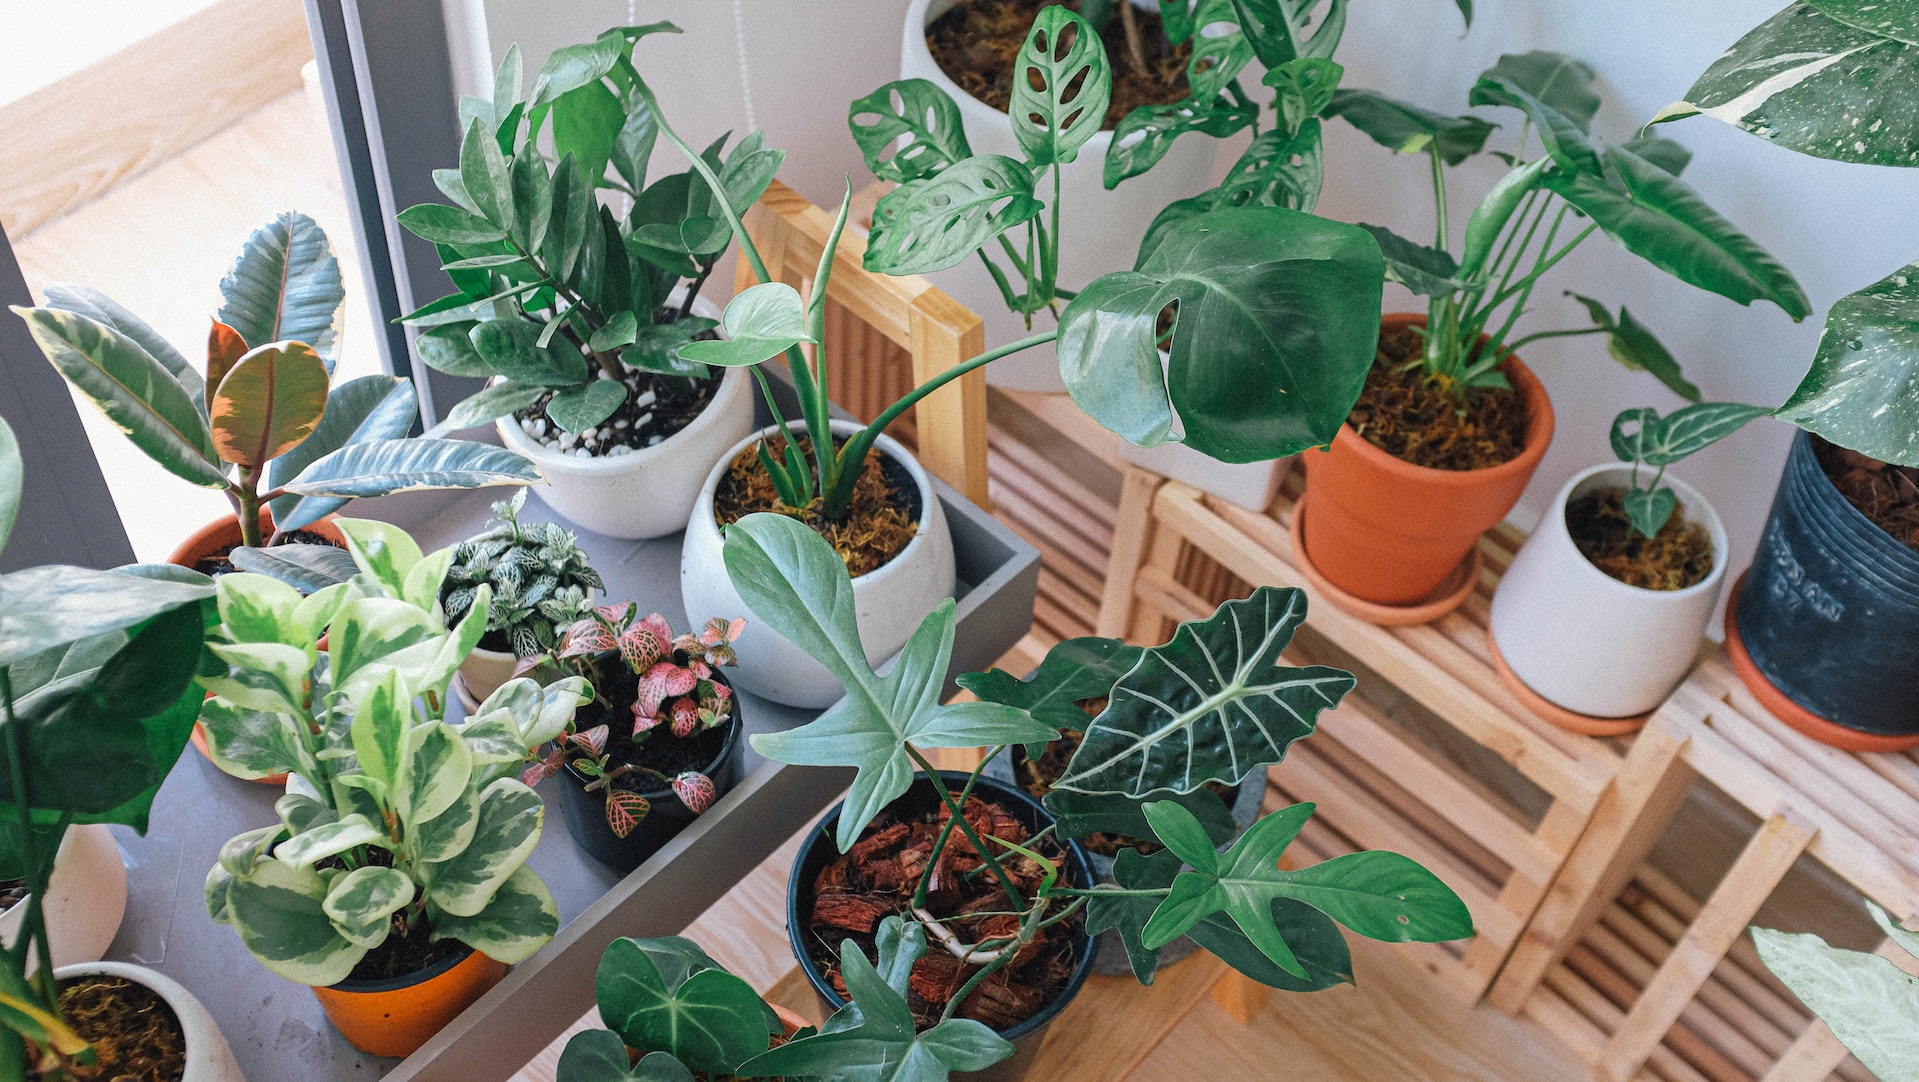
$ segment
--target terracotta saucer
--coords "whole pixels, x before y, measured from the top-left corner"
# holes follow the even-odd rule
[[[196,721],[190,739],[191,744],[218,769],[222,769],[222,773],[228,773],[218,763],[214,763],[210,753],[204,726]],[[240,780],[284,788],[289,775],[282,773],[259,778],[240,778]],[[238,777],[229,773],[227,776]]]
[[[1512,671],[1502,655],[1490,627],[1487,632],[1487,641],[1493,664],[1503,684],[1529,710],[1559,728],[1594,737],[1622,736],[1638,731],[1651,718],[1651,712],[1629,717],[1615,718],[1597,717],[1574,712],[1549,701],[1528,686]]]
[[[1792,728],[1824,744],[1853,752],[1899,752],[1919,748],[1919,734],[1892,735],[1868,733],[1835,723],[1812,712],[1789,697],[1769,681],[1750,656],[1740,636],[1737,620],[1737,608],[1748,575],[1743,572],[1735,582],[1728,596],[1724,624],[1726,649],[1736,672],[1761,705]]]
[[[1303,523],[1308,501],[1304,493],[1296,504],[1290,526],[1290,536],[1299,569],[1318,594],[1346,614],[1376,625],[1387,626],[1410,626],[1430,623],[1454,611],[1472,594],[1479,580],[1484,559],[1476,545],[1447,578],[1423,599],[1402,605],[1373,602],[1341,590],[1322,575],[1308,556],[1303,537]]]

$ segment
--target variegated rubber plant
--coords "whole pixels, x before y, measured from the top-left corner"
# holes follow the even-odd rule
[[[1622,501],[1631,529],[1647,539],[1655,537],[1677,508],[1677,494],[1660,485],[1666,468],[1729,436],[1750,421],[1773,412],[1765,408],[1724,401],[1686,406],[1661,419],[1654,408],[1627,409],[1616,417],[1609,436],[1617,458],[1632,465],[1631,481]],[[1640,467],[1652,467],[1656,472],[1648,484],[1640,487]]]
[[[222,490],[235,508],[245,546],[260,546],[260,510],[270,503],[278,531],[296,530],[332,513],[352,499],[409,490],[527,484],[542,480],[529,460],[500,448],[464,441],[406,438],[419,408],[409,381],[381,374],[332,385],[337,324],[344,297],[338,265],[321,228],[304,214],[286,213],[252,233],[220,287],[225,302],[211,325],[204,368],[195,365],[130,311],[90,287],[48,286],[46,307],[15,307],[48,360],[146,454],[168,471],[196,485]]]
[[[757,513],[729,527],[723,553],[733,583],[756,616],[785,634],[839,677],[848,696],[815,721],[787,732],[755,735],[752,746],[769,759],[797,765],[851,766],[858,770],[838,818],[835,842],[845,852],[884,807],[907,791],[919,769],[931,778],[953,824],[935,840],[929,871],[956,827],[983,856],[1020,917],[1017,932],[978,944],[961,943],[927,909],[927,878],[914,890],[905,942],[930,937],[974,969],[972,978],[948,1004],[942,1025],[983,977],[1005,964],[1044,927],[1085,906],[1088,932],[1119,929],[1141,980],[1152,980],[1158,947],[1189,934],[1253,980],[1296,991],[1324,988],[1352,978],[1341,927],[1387,941],[1446,941],[1472,935],[1471,916],[1458,896],[1429,871],[1397,853],[1360,852],[1294,871],[1278,863],[1314,809],[1299,804],[1263,819],[1226,849],[1182,800],[1209,782],[1251,785],[1355,685],[1352,675],[1332,668],[1283,666],[1280,656],[1306,612],[1299,590],[1264,587],[1206,620],[1182,624],[1169,644],[1153,648],[1104,650],[1099,664],[1055,663],[1042,667],[1044,686],[1026,685],[997,672],[966,678],[980,701],[940,704],[956,626],[952,600],[928,615],[885,677],[874,673],[859,642],[846,566],[813,531],[788,517]],[[1118,829],[1166,847],[1151,857],[1123,850],[1115,867],[1117,885],[1072,884],[1049,875],[1034,893],[1021,892],[1000,861],[1034,852],[978,838],[960,811],[984,765],[956,792],[941,783],[921,749],[1044,744],[1069,721],[1086,735],[1049,803],[1061,816],[1061,836]],[[824,1064],[865,1065],[866,1047],[830,1025],[748,1064],[812,1075]],[[967,1065],[932,1060],[913,1079],[944,1079],[947,1070],[984,1067],[970,1058]],[[1072,703],[1104,695],[1110,704],[1090,723]]]
[[[502,962],[519,962],[551,938],[558,926],[558,911],[548,888],[524,863],[538,841],[544,813],[541,799],[516,777],[529,752],[559,736],[592,689],[575,676],[542,687],[528,678],[507,681],[456,729],[443,718],[448,682],[484,630],[490,591],[482,587],[464,621],[448,628],[437,602],[452,549],[425,555],[406,533],[386,523],[342,518],[338,523],[360,572],[353,579],[306,596],[271,577],[253,574],[224,575],[216,591],[221,624],[208,646],[227,671],[202,681],[213,694],[200,711],[215,762],[244,777],[288,772],[287,793],[275,805],[280,822],[232,838],[205,880],[208,911],[215,921],[231,925],[261,964],[288,979],[314,985],[337,984],[394,933],[458,941]]]

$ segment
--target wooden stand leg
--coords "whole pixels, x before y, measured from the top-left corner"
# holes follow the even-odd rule
[[[1125,474],[1115,520],[1115,529],[1096,629],[1098,635],[1115,638],[1124,637],[1132,620],[1136,602],[1134,588],[1148,545],[1156,532],[1153,511],[1154,498],[1166,478],[1138,467],[1129,467]]]
[[[990,510],[987,469],[987,403],[984,371],[976,369],[927,396],[915,408],[919,458],[923,466],[983,509]],[[919,385],[984,352],[984,327],[979,317],[943,294],[929,293],[916,298],[908,316],[914,383]]]
[[[1272,989],[1229,969],[1215,984],[1211,993],[1212,1000],[1240,1025],[1248,1024],[1264,1010],[1270,1000]]]

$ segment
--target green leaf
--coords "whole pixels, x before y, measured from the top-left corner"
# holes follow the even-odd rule
[[[1305,594],[1294,588],[1260,587],[1247,599],[1225,602],[1210,619],[1182,623],[1168,644],[1146,650],[1141,660],[1114,686],[1108,706],[1085,730],[1085,737],[1054,788],[1089,793],[1121,793],[1138,798],[1159,790],[1189,793],[1212,780],[1235,786],[1263,766],[1281,761],[1290,742],[1312,733],[1319,711],[1332,707],[1356,684],[1352,674],[1321,666],[1294,668],[1280,665],[1281,654],[1306,616]]]
[[[1624,248],[1683,281],[1746,305],[1758,299],[1771,300],[1797,321],[1812,311],[1805,294],[1788,270],[1709,206],[1684,181],[1616,145],[1603,148],[1604,161],[1621,182],[1619,189],[1592,175],[1553,170],[1544,175],[1545,185],[1587,215]]]
[[[411,428],[419,410],[414,388],[409,380],[381,375],[357,378],[337,387],[328,395],[325,415],[308,439],[273,460],[268,469],[268,484],[277,488],[289,482],[315,460],[343,447],[404,437]],[[276,524],[280,530],[300,529],[340,509],[346,501],[332,499],[284,497],[271,502]]]
[[[211,437],[220,458],[247,468],[259,468],[302,443],[318,428],[327,405],[329,388],[326,366],[317,353],[299,341],[256,347],[237,361],[208,400]]]
[[[1188,0],[1159,0],[1159,9],[1162,28],[1170,44],[1176,45],[1184,44],[1198,28],[1192,3]]]
[[[1674,176],[1681,175],[1692,159],[1692,151],[1675,141],[1652,135],[1638,135],[1620,145]]]
[[[614,145],[625,123],[625,112],[615,94],[602,83],[594,81],[561,95],[552,102],[554,153],[561,158],[570,153],[577,158],[582,175],[588,182],[597,185],[603,177],[614,150]]]
[[[307,713],[306,684],[312,661],[305,648],[279,643],[229,643],[209,642],[207,648],[231,668],[226,676],[202,676],[201,681],[207,690],[244,709],[298,715]]]
[[[1050,649],[1034,674],[1023,681],[999,669],[963,674],[956,679],[959,686],[984,701],[998,703],[1027,711],[1037,722],[1057,728],[1083,730],[1090,717],[1077,705],[1079,701],[1106,697],[1115,683],[1139,661],[1145,650],[1112,638],[1082,637],[1062,641]]]
[[[610,352],[634,343],[639,329],[637,318],[633,312],[623,310],[609,316],[607,322],[590,336],[588,347],[595,352]]]
[[[1677,496],[1670,488],[1661,488],[1651,489],[1630,488],[1622,496],[1622,507],[1632,528],[1643,537],[1653,538],[1672,516],[1677,507]]]
[[[82,315],[113,328],[134,341],[178,380],[192,399],[204,411],[205,386],[200,370],[169,343],[136,315],[98,291],[86,286],[69,284],[48,284],[43,291],[48,307]]]
[[[855,619],[851,577],[833,548],[809,527],[787,516],[761,513],[747,516],[728,527],[723,556],[733,584],[756,617],[824,665],[846,689],[846,698],[808,724],[792,730],[752,736],[752,746],[765,757],[794,765],[842,765],[859,769],[839,818],[837,842],[844,851],[881,809],[908,789],[915,769],[905,747],[971,747],[1052,740],[1058,734],[1016,709],[991,703],[939,704],[953,645],[956,605],[949,599],[926,617],[886,676],[878,676],[868,663]]]
[[[476,212],[504,233],[513,234],[519,226],[513,198],[513,189],[508,165],[488,125],[476,120],[467,130],[462,143],[460,173],[465,192],[475,205]]]
[[[1833,1034],[1879,1079],[1913,1078],[1919,1070],[1919,981],[1887,959],[1873,954],[1833,948],[1814,934],[1792,934],[1756,927],[1751,932],[1762,962],[1832,1029]]]
[[[1061,374],[1076,403],[1101,424],[1137,444],[1152,445],[1172,439],[1175,412],[1184,427],[1183,443],[1224,462],[1249,462],[1281,457],[1331,442],[1356,400],[1376,351],[1383,265],[1376,242],[1363,230],[1290,210],[1263,207],[1214,210],[1169,227],[1137,271],[1104,275],[1084,288],[1062,314],[1058,347]],[[1156,333],[1160,312],[1174,302],[1178,307],[1169,364],[1163,368]]]
[[[382,521],[344,518],[336,522],[358,567],[382,585],[390,595],[398,596],[409,574],[423,559],[423,552],[412,537],[399,527]],[[396,620],[409,624],[421,623],[415,616],[396,616]]]
[[[1128,178],[1146,172],[1169,152],[1178,137],[1189,132],[1198,132],[1217,137],[1225,137],[1251,125],[1257,118],[1257,108],[1239,105],[1216,96],[1204,101],[1191,98],[1169,104],[1141,106],[1130,111],[1115,129],[1104,163],[1104,184],[1109,190]]]
[[[436,437],[486,424],[529,407],[549,392],[546,387],[510,382],[493,383],[458,404],[426,435]]]
[[[349,445],[318,459],[283,488],[300,495],[358,498],[408,491],[470,488],[539,483],[544,479],[530,461],[504,449],[463,440],[419,438],[375,441]]]
[[[493,892],[485,907],[477,914],[467,916],[445,913],[436,915],[432,940],[457,940],[498,961],[510,964],[522,962],[551,940],[559,928],[558,907],[550,891],[536,873],[522,865],[515,868]]]
[[[265,548],[239,547],[229,557],[238,570],[273,578],[304,593],[309,593],[350,580],[358,572],[351,555],[344,550],[330,545],[294,544]]]
[[[539,255],[557,282],[573,282],[577,277],[580,260],[591,230],[596,228],[596,197],[594,187],[582,173],[577,159],[566,155],[556,168],[553,177],[553,219],[548,229]]]
[[[869,169],[880,179],[903,183],[931,176],[972,155],[956,102],[935,84],[925,79],[902,79],[887,84],[850,104],[847,123]]]
[[[721,340],[689,342],[678,349],[677,356],[687,361],[731,367],[756,364],[779,355],[798,343],[815,341],[808,331],[805,303],[793,287],[780,281],[754,285],[735,296],[725,307],[722,322],[727,338]]]
[[[590,42],[562,47],[551,53],[536,77],[529,105],[534,108],[552,104],[568,93],[597,82],[609,74],[625,52],[625,40],[619,35],[607,35]],[[647,32],[681,32],[670,23],[657,23],[645,28]]]
[[[1670,466],[1734,433],[1748,422],[1771,412],[1765,408],[1730,402],[1698,403],[1679,409],[1662,420],[1650,409],[1629,410],[1615,418],[1610,437],[1615,451],[1625,461],[1638,461],[1655,468]],[[1629,430],[1629,425],[1637,425],[1637,431]]]
[[[258,576],[226,575],[215,582],[218,611],[222,627],[222,637],[234,643],[273,643],[294,644],[317,637],[317,630],[299,626],[297,615],[303,598],[297,590],[279,581]]]
[[[404,686],[395,670],[387,668],[358,696],[350,730],[351,745],[362,771],[382,784],[385,803],[398,807],[406,779],[408,733],[415,719],[410,690]]]
[[[386,841],[386,834],[365,815],[349,814],[337,820],[314,824],[304,831],[282,841],[274,848],[274,857],[289,864],[310,866],[322,860],[359,847]]]
[[[1112,72],[1099,34],[1076,13],[1061,4],[1041,8],[1015,60],[1008,113],[1015,138],[1030,165],[1037,167],[1069,163],[1076,158],[1079,148],[1101,130],[1112,94]]]
[[[216,318],[235,329],[253,349],[281,341],[302,341],[330,363],[345,293],[338,265],[324,232],[311,218],[297,212],[287,212],[253,232],[220,287],[224,302]]]
[[[1487,138],[1496,126],[1478,118],[1448,116],[1368,90],[1358,89],[1340,89],[1332,94],[1324,115],[1343,119],[1382,146],[1402,154],[1437,153],[1447,165],[1457,165],[1481,150]]]
[[[1919,467],[1919,414],[1912,405],[1919,393],[1919,263],[1913,263],[1878,282],[1835,302],[1828,314],[1818,351],[1809,372],[1776,415],[1832,442],[1889,463]]]
[[[635,94],[629,94],[625,103],[626,115],[619,133],[614,142],[611,162],[616,172],[633,191],[642,191],[646,186],[646,171],[658,138],[658,120],[649,107]]]
[[[1185,863],[1202,874],[1216,876],[1219,871],[1219,856],[1210,837],[1196,816],[1177,803],[1153,801],[1143,805],[1143,811],[1155,837]]]
[[[270,971],[301,984],[327,986],[345,979],[368,950],[340,935],[323,909],[329,884],[313,869],[266,858],[229,882],[224,893],[227,916],[249,951]],[[216,868],[209,882],[224,869]]]
[[[1474,209],[1466,226],[1464,247],[1457,275],[1463,281],[1474,281],[1484,271],[1500,237],[1526,197],[1540,187],[1543,174],[1551,159],[1540,159],[1514,168],[1502,177]]]
[[[29,567],[0,577],[0,664],[11,666],[25,658],[140,625],[160,615],[213,598],[214,588],[209,580],[176,581],[59,565]],[[16,696],[25,693],[17,685]]]
[[[1488,73],[1482,76],[1469,93],[1468,103],[1475,106],[1506,106],[1524,111],[1549,155],[1562,170],[1594,177],[1603,177],[1607,170],[1600,159],[1598,146],[1590,138],[1582,125],[1534,96],[1525,88],[1505,77]]]
[[[1034,195],[1035,177],[1025,164],[1000,155],[979,155],[958,162],[936,175],[906,183],[885,195],[876,205],[864,266],[871,271],[893,275],[929,273],[956,265],[996,237],[1036,216],[1044,206]]]
[[[1706,70],[1681,101],[1662,110],[1656,121],[1703,113],[1800,153],[1842,161],[1911,167],[1919,164],[1919,115],[1910,106],[1919,94],[1919,43],[1913,42],[1915,17],[1910,3],[1821,0],[1817,3],[1793,3],[1743,37]]]
[[[1289,133],[1297,133],[1308,119],[1321,116],[1333,101],[1344,73],[1343,67],[1330,59],[1298,58],[1267,72],[1262,79],[1263,84],[1274,89],[1276,96],[1274,107],[1279,115],[1281,127]]]
[[[522,865],[538,843],[544,808],[539,796],[519,781],[509,778],[493,782],[481,794],[479,818],[471,841],[461,852],[447,860],[422,864],[419,869],[427,899],[450,915],[471,917],[479,914],[493,898],[494,892]]]
[[[570,1038],[559,1059],[557,1077],[570,1082],[694,1082],[694,1077],[685,1066],[665,1053],[650,1053],[636,1062],[630,1062],[626,1045],[614,1034],[606,1030],[586,1030]]]
[[[106,324],[78,314],[47,308],[15,307],[11,309],[25,321],[36,343],[58,371],[89,399],[147,455],[170,472],[200,487],[224,488],[228,483],[201,410],[181,382],[133,339]]]
[[[1258,59],[1269,70],[1300,57],[1327,59],[1332,56],[1343,33],[1347,12],[1347,0],[1232,0],[1239,17],[1241,30],[1252,45]],[[1323,15],[1318,11],[1324,5]]]
[[[732,1074],[741,1063],[767,1049],[769,1033],[779,1028],[768,1024],[768,1009],[748,983],[717,965],[691,942],[676,936],[658,939],[617,938],[608,946],[598,966],[595,988],[602,1019],[628,1045],[644,1052],[666,1052],[692,1068],[710,1074]]]
[[[24,485],[24,471],[18,442],[13,429],[0,418],[0,549],[3,549],[12,532],[16,520]]]
[[[1083,838],[1101,832],[1138,838],[1148,836],[1152,831],[1139,799],[1115,793],[1087,794],[1064,790],[1053,790],[1045,795],[1044,806],[1055,816],[1060,837]],[[1176,803],[1195,815],[1215,846],[1227,842],[1239,831],[1225,800],[1206,787],[1189,793],[1168,797],[1165,802]]]
[[[1463,287],[1458,266],[1451,255],[1445,251],[1420,245],[1385,228],[1364,223],[1355,223],[1372,235],[1379,245],[1385,262],[1386,279],[1398,283],[1417,294],[1430,297],[1443,297]]]
[[[342,937],[357,945],[371,949],[384,942],[390,930],[391,915],[413,901],[415,886],[405,873],[390,867],[363,866],[338,877],[329,886],[322,908]]]
[[[402,211],[397,217],[398,223],[415,235],[431,242],[449,244],[474,244],[495,242],[503,238],[502,231],[482,218],[463,209],[436,204],[419,204]]]
[[[1684,377],[1677,361],[1649,329],[1639,322],[1622,306],[1618,320],[1614,320],[1604,304],[1594,299],[1568,291],[1567,295],[1580,302],[1587,310],[1596,324],[1607,333],[1610,356],[1629,369],[1649,372],[1675,393],[1692,402],[1699,402],[1701,395],[1699,389]]]
[[[541,325],[517,317],[480,322],[468,333],[474,348],[494,373],[514,382],[558,388],[583,383],[591,373],[585,357],[568,343],[541,344]]]
[[[623,382],[600,379],[594,379],[581,386],[566,388],[555,392],[547,405],[547,416],[563,429],[575,433],[598,426],[612,416],[628,398],[628,386]]]
[[[1591,132],[1591,123],[1601,104],[1601,97],[1592,87],[1597,77],[1593,68],[1578,59],[1562,53],[1546,51],[1534,51],[1523,54],[1503,54],[1493,66],[1482,73],[1481,78],[1503,79],[1569,120],[1582,132]]]
[[[1093,937],[1115,930],[1126,950],[1134,975],[1142,984],[1150,986],[1156,976],[1159,950],[1144,947],[1142,933],[1160,901],[1160,896],[1120,893],[1120,891],[1167,891],[1183,865],[1171,851],[1162,850],[1150,856],[1144,855],[1136,848],[1120,849],[1114,861],[1113,876],[1117,890],[1100,885],[1087,900],[1085,932]]]
[[[1208,208],[1274,206],[1310,213],[1316,205],[1323,183],[1323,154],[1321,122],[1315,118],[1306,120],[1296,135],[1288,135],[1277,128],[1261,134],[1254,139],[1213,194]],[[1150,234],[1142,246],[1142,253],[1150,253],[1163,237]],[[1161,227],[1157,219],[1153,229]]]

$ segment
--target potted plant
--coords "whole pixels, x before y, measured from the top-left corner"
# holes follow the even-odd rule
[[[1763,964],[1829,1027],[1833,1035],[1876,1077],[1888,1082],[1913,1076],[1919,1065],[1919,981],[1886,956],[1832,947],[1815,934],[1795,934],[1754,926],[1750,932]],[[1919,957],[1919,935],[1895,922],[1885,910],[1869,899],[1864,902],[1874,921],[1901,950],[1911,957]]]
[[[75,824],[124,823],[144,833],[153,798],[184,747],[202,694],[195,681],[213,590],[204,577],[170,568],[134,567],[111,572],[46,565],[0,576],[0,699],[0,750],[7,780],[0,784],[0,878],[23,879],[26,895],[7,913],[14,930],[0,956],[0,1077],[59,1079],[94,1077],[97,1069],[131,1071],[135,1059],[159,1060],[182,1082],[242,1082],[229,1048],[204,1008],[183,987],[149,969],[94,960],[55,967],[67,930],[57,926],[68,915],[56,898],[59,874],[73,871],[55,859],[83,838]],[[22,489],[22,463],[12,431],[0,421],[0,546],[11,532]],[[124,869],[110,840],[105,848],[119,877],[118,905],[124,905]],[[70,784],[77,755],[88,763],[83,784]],[[82,887],[111,892],[108,881]]]
[[[1491,606],[1488,635],[1495,666],[1513,692],[1550,721],[1590,735],[1615,735],[1636,730],[1687,674],[1717,602],[1728,559],[1726,533],[1716,513],[1695,489],[1665,475],[1668,467],[1728,436],[1769,409],[1734,403],[1701,403],[1679,409],[1662,419],[1649,407],[1624,411],[1614,421],[1610,441],[1622,464],[1592,466],[1569,479],[1502,577]],[[1642,486],[1642,466],[1656,471]]]
[[[530,785],[563,770],[571,783],[563,788],[562,807],[569,832],[587,853],[622,872],[634,870],[743,777],[743,723],[736,698],[720,669],[735,664],[734,643],[744,630],[744,620],[711,619],[701,633],[676,636],[660,613],[636,620],[637,608],[631,602],[593,609],[567,631],[555,662],[559,670],[573,672],[595,690],[574,720],[521,776]]]
[[[224,491],[236,513],[189,538],[172,556],[172,562],[206,571],[229,571],[228,551],[303,530],[319,534],[310,540],[337,541],[330,528],[316,525],[351,499],[417,488],[462,488],[538,482],[540,474],[520,455],[465,441],[406,438],[418,406],[408,381],[388,376],[363,377],[332,387],[332,354],[338,313],[344,299],[337,265],[322,229],[307,216],[287,212],[253,232],[220,287],[225,302],[213,322],[202,370],[137,317],[99,292],[80,286],[49,286],[47,307],[14,307],[53,366],[163,468],[192,484]]]
[[[1371,226],[1386,253],[1388,277],[1431,299],[1426,316],[1390,316],[1383,325],[1377,362],[1347,424],[1327,451],[1307,454],[1308,494],[1294,517],[1300,558],[1336,605],[1378,622],[1423,623],[1455,607],[1473,587],[1467,567],[1479,536],[1512,508],[1550,442],[1553,416],[1544,388],[1516,355],[1527,343],[1566,335],[1605,334],[1612,354],[1629,367],[1649,371],[1690,401],[1700,397],[1650,331],[1623,310],[1615,317],[1599,302],[1586,301],[1594,327],[1518,332],[1518,324],[1542,278],[1593,233],[1603,230],[1629,252],[1688,283],[1743,303],[1769,299],[1797,319],[1809,312],[1805,296],[1788,272],[1677,178],[1690,155],[1669,141],[1644,136],[1616,145],[1592,137],[1589,124],[1599,104],[1590,67],[1559,53],[1507,55],[1480,76],[1469,103],[1515,108],[1524,118],[1511,169],[1473,211],[1458,249],[1448,216],[1445,169],[1481,151],[1494,126],[1474,117],[1447,116],[1363,90],[1340,90],[1326,108],[1390,149],[1426,155],[1431,161],[1439,228],[1432,247]],[[1535,133],[1544,152],[1527,159]]]
[[[485,629],[490,590],[481,586],[465,619],[449,628],[437,605],[452,549],[425,556],[407,534],[385,523],[344,519],[338,521],[361,574],[308,596],[270,577],[246,573],[224,576],[216,587],[221,622],[208,646],[226,671],[201,680],[214,695],[200,711],[217,751],[255,771],[288,771],[287,794],[274,806],[280,821],[231,839],[206,878],[207,911],[216,922],[231,925],[260,963],[285,978],[310,985],[330,1018],[353,1045],[376,1055],[405,1056],[556,932],[559,914],[548,889],[524,863],[539,839],[544,804],[516,775],[529,751],[557,737],[588,694],[584,680],[571,676],[544,688],[525,678],[504,684],[457,730],[442,720],[449,681]],[[325,628],[327,650],[313,646]]]
[[[1301,804],[1262,820],[1223,853],[1183,797],[1208,781],[1239,784],[1312,729],[1312,719],[1354,685],[1349,673],[1279,667],[1278,656],[1305,613],[1300,591],[1265,588],[1153,648],[1108,689],[1108,700],[1056,788],[1098,801],[1086,814],[1125,815],[1127,831],[1167,848],[1151,857],[1124,851],[1114,865],[1118,886],[1095,884],[1071,828],[1016,790],[983,779],[984,762],[970,773],[934,772],[921,749],[1044,743],[1060,735],[1024,708],[995,702],[939,703],[955,617],[951,599],[928,615],[886,677],[873,673],[849,607],[851,580],[830,545],[786,516],[759,514],[735,522],[726,539],[726,565],[753,612],[768,624],[787,627],[846,684],[847,697],[820,718],[798,729],[754,737],[755,749],[778,762],[856,767],[850,794],[803,846],[789,890],[789,934],[817,993],[835,1007],[877,984],[868,950],[878,955],[892,987],[909,989],[908,1003],[871,1018],[858,1008],[747,1063],[740,1074],[835,1074],[874,1055],[852,1031],[859,1020],[908,1049],[918,1040],[947,1046],[939,1028],[965,1018],[992,1018],[1000,1041],[970,1040],[968,1055],[926,1064],[927,1078],[944,1078],[947,1069],[978,1070],[1026,1050],[1083,981],[1093,957],[1084,935],[1120,927],[1140,978],[1150,981],[1159,948],[1188,933],[1254,979],[1293,989],[1321,988],[1350,977],[1350,960],[1337,924],[1387,940],[1450,940],[1471,934],[1471,920],[1460,898],[1416,863],[1392,853],[1357,853],[1302,870],[1282,871],[1278,860],[1313,810]],[[843,931],[838,956],[814,953],[822,928]],[[910,958],[920,942],[938,943],[925,958]],[[1014,1077],[1019,1058],[989,1077]]]
[[[554,510],[588,531],[624,539],[674,534],[685,525],[708,467],[751,428],[749,381],[743,372],[712,376],[705,366],[676,359],[677,345],[710,336],[715,322],[698,308],[698,293],[733,239],[730,221],[757,201],[785,157],[756,132],[723,154],[723,139],[705,152],[725,185],[713,190],[686,172],[647,180],[648,163],[662,118],[638,95],[632,48],[643,36],[677,27],[660,23],[610,29],[593,42],[555,50],[526,94],[518,48],[510,48],[497,75],[493,100],[466,97],[460,111],[467,128],[459,169],[435,173],[452,205],[422,204],[401,212],[400,225],[437,246],[458,291],[405,318],[422,330],[421,360],[439,372],[490,378],[490,386],[452,408],[436,432],[495,422],[505,445],[537,462],[551,484],[539,494]],[[599,201],[601,192],[627,197],[631,209],[622,217]],[[540,149],[550,137],[555,159]]]
[[[459,680],[464,702],[471,708],[494,693],[524,660],[535,659],[557,650],[564,630],[591,610],[592,592],[605,587],[571,532],[555,523],[522,524],[518,518],[526,500],[524,489],[494,505],[495,526],[457,545],[439,598],[449,623],[463,620],[484,584],[492,590],[485,635],[460,667]]]
[[[1903,392],[1919,362],[1913,306],[1919,272],[1909,265],[1834,303],[1809,372],[1776,415],[1800,426],[1753,563],[1728,604],[1727,649],[1746,686],[1777,716],[1819,740],[1856,751],[1894,751],[1919,745],[1919,557],[1911,524],[1919,499],[1915,415]],[[1909,70],[1919,55],[1895,12],[1819,0],[1789,7],[1740,38],[1658,121],[1707,114],[1791,150],[1836,161],[1910,167],[1915,165]]]

